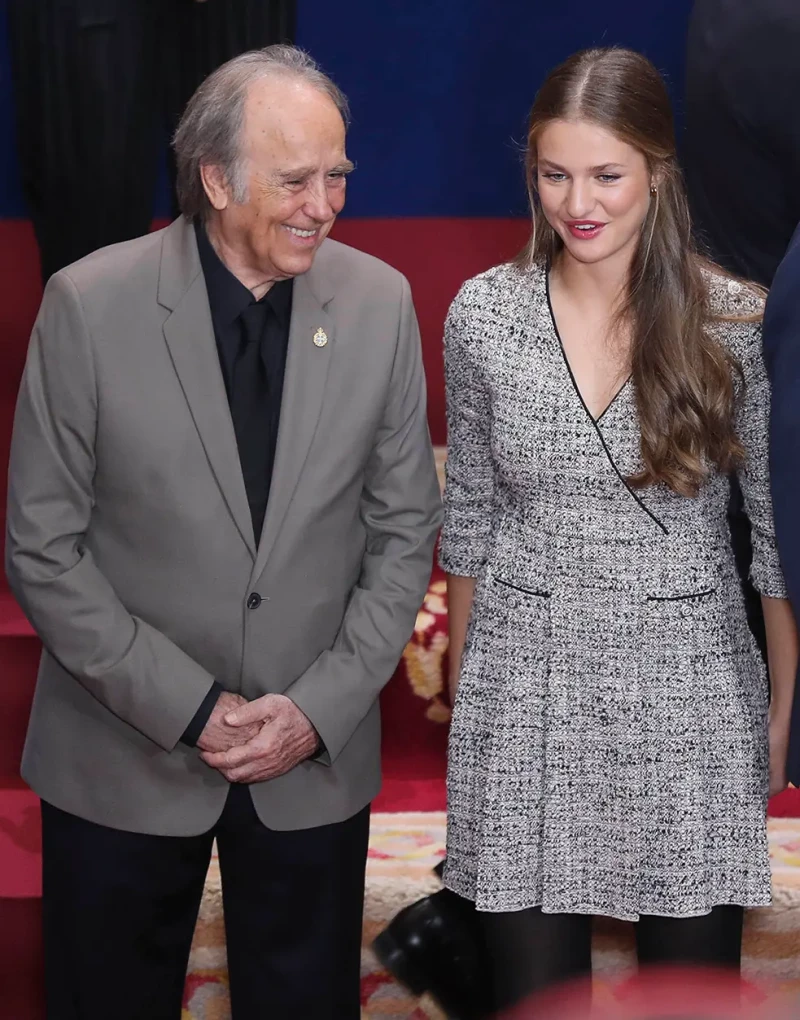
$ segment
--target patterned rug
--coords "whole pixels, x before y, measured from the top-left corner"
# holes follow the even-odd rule
[[[407,904],[437,889],[439,884],[431,869],[444,855],[444,814],[428,813],[374,814],[367,877],[362,974],[362,1020],[442,1020],[442,1015],[431,1002],[414,1000],[381,969],[368,947],[390,918]],[[748,912],[744,944],[744,976],[774,989],[800,995],[800,819],[771,819],[769,832],[774,882],[774,906]],[[210,868],[191,956],[183,1020],[229,1020],[230,1013],[227,993],[225,951],[219,871],[215,857]],[[620,923],[600,924],[595,941],[595,968],[601,979],[599,993],[607,998],[611,993],[611,979],[629,975],[634,968],[632,928]]]

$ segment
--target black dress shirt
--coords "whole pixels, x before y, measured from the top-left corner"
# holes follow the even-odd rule
[[[293,283],[292,279],[275,283],[260,301],[232,274],[217,255],[202,225],[196,221],[195,227],[199,256],[207,288],[215,338],[233,422],[251,516],[256,546],[259,542],[267,505],[275,455],[290,327]],[[182,742],[195,746],[224,687],[216,681],[182,736]]]

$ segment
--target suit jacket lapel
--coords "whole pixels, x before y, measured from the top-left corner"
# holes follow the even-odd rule
[[[214,336],[206,288],[197,252],[193,229],[185,220],[175,222],[165,233],[159,284],[159,302],[172,312],[164,323],[163,331],[173,363],[209,462],[230,512],[243,540],[254,558],[256,553],[252,523],[241,469],[236,441]]]
[[[291,501],[311,445],[318,424],[330,363],[335,351],[334,323],[325,309],[332,297],[321,270],[313,268],[306,274],[295,278],[288,352],[275,461],[267,510],[256,560],[253,577],[258,578],[263,571]],[[323,346],[316,346],[314,338],[320,328],[328,340]]]

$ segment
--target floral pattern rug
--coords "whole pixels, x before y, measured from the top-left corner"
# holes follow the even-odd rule
[[[445,821],[442,812],[373,815],[368,867],[362,966],[362,1020],[444,1020],[432,1002],[412,998],[380,968],[368,945],[401,907],[438,889],[439,883],[431,868],[444,856]],[[744,977],[800,997],[800,819],[771,819],[769,824],[774,883],[774,906],[748,912],[744,946]],[[219,873],[215,857],[209,871],[189,966],[183,1020],[231,1020],[227,992],[224,935]],[[601,996],[612,996],[612,978],[629,975],[634,963],[630,925],[601,924],[595,940],[595,963]]]

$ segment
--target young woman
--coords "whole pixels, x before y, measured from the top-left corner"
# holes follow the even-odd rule
[[[500,266],[466,283],[451,307],[445,338],[450,448],[440,562],[449,576],[453,709],[448,776],[449,822],[445,884],[482,911],[501,1006],[536,989],[590,970],[590,915],[636,920],[640,961],[739,966],[743,908],[771,902],[765,799],[785,786],[785,759],[798,643],[775,547],[766,456],[769,398],[760,344],[761,292],[703,261],[695,248],[676,154],[669,98],[660,75],[643,56],[618,48],[578,53],[548,77],[532,109],[526,159],[534,222],[530,243],[514,264]],[[762,596],[768,636],[772,693],[747,622],[726,519],[731,472],[738,473],[753,531],[753,581]]]

